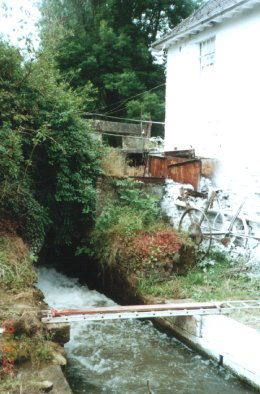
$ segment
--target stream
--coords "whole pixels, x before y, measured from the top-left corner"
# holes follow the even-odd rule
[[[150,321],[134,320],[125,320],[71,323],[71,340],[65,346],[68,362],[64,372],[74,394],[81,394],[85,393],[94,394],[176,394],[248,394],[257,392],[241,382],[231,374],[207,359],[194,352],[174,338],[156,329]],[[102,294],[83,285],[76,278],[70,278],[58,272],[53,268],[38,267],[38,288],[42,291],[49,306],[53,308],[74,308],[108,306],[116,305],[113,301]]]

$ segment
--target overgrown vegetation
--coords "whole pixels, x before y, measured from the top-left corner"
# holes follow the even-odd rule
[[[182,273],[190,266],[194,264],[194,257],[191,251],[192,247],[190,240],[185,238],[181,238],[171,227],[164,223],[160,215],[159,203],[158,198],[152,196],[145,191],[145,185],[141,182],[130,179],[124,179],[120,180],[112,180],[110,186],[112,189],[111,198],[107,199],[101,213],[98,217],[96,221],[95,227],[91,235],[92,248],[94,255],[103,266],[108,268],[116,265],[119,269],[124,268],[129,274],[133,273],[136,275],[140,272],[144,275],[150,275],[151,272],[157,272],[161,279],[170,275],[172,271]]]
[[[100,161],[100,166],[104,175],[110,177],[121,177],[140,176],[144,176],[145,167],[142,163],[140,166],[133,165],[127,154],[122,151],[121,149],[108,146],[105,146],[103,155]]]
[[[146,295],[151,295],[156,297],[169,298],[191,299],[195,301],[201,301],[220,300],[227,299],[231,300],[242,299],[256,299],[259,297],[260,285],[260,278],[250,278],[243,270],[244,265],[242,259],[230,259],[223,253],[217,253],[213,252],[203,263],[197,265],[188,271],[186,275],[180,276],[175,274],[164,280],[154,274],[147,277],[140,276],[138,280],[138,289],[141,294]]]
[[[30,253],[26,245],[21,238],[11,233],[0,236],[0,327],[5,330],[0,334],[0,391],[4,393],[37,393],[42,392],[40,388],[41,384],[39,376],[37,374],[41,367],[52,363],[57,354],[63,354],[58,344],[52,342],[50,335],[40,320],[39,310],[43,308],[42,295],[33,285],[37,280],[33,265],[33,261],[36,257]]]
[[[1,388],[3,391],[3,393],[14,394],[27,394],[30,389],[29,393],[32,394],[39,394],[39,391],[37,381],[31,378],[25,381],[18,377],[17,376],[15,380],[12,376],[7,376],[1,383]]]
[[[68,0],[42,0],[43,20],[43,38],[58,37],[53,44],[53,55],[61,72],[74,88],[81,91],[90,81],[95,89],[94,101],[91,112],[100,113],[113,116],[123,116],[164,121],[164,61],[158,62],[150,49],[151,44],[160,34],[164,33],[190,14],[202,1],[196,0],[175,1],[141,0],[78,1]]]
[[[101,171],[99,163],[103,148],[91,138],[87,123],[83,118],[86,112],[95,110],[103,106],[117,105],[117,101],[125,100],[123,107],[118,109],[120,113],[144,118],[159,117],[163,121],[164,79],[164,66],[157,63],[148,47],[159,31],[163,32],[189,14],[198,5],[199,1],[170,2],[164,4],[147,1],[123,3],[117,0],[95,2],[91,1],[81,2],[44,0],[42,4],[43,15],[41,27],[42,45],[38,53],[32,55],[32,46],[30,42],[26,59],[22,58],[19,50],[0,40],[0,102],[1,106],[0,125],[0,212],[17,222],[17,233],[27,241],[34,252],[38,253],[46,239],[50,248],[57,249],[67,246],[74,250],[79,250],[79,245],[83,243],[95,212],[95,181]],[[155,85],[162,85],[159,91],[153,91]],[[136,226],[141,226],[141,222],[148,219],[141,218]],[[129,211],[129,217],[134,213]]]
[[[16,291],[20,291],[29,287],[33,285],[36,281],[36,274],[32,266],[32,263],[27,252],[22,244],[22,241],[16,238],[2,236],[0,239],[0,286],[6,289],[12,289]]]
[[[29,336],[24,334],[21,335],[5,334],[5,338],[1,340],[1,347],[3,350],[3,354],[0,354],[0,359],[3,363],[0,366],[0,385],[2,390],[6,389],[8,393],[20,393],[25,392],[36,393],[43,392],[40,388],[41,386],[39,377],[31,372],[26,379],[26,374],[16,374],[16,368],[20,365],[26,363],[32,367],[36,372],[41,367],[51,363],[57,347],[53,342],[49,341],[41,331],[38,331],[36,335]]]
[[[46,340],[46,337],[41,334],[43,333],[38,333],[38,335],[30,337],[25,335],[15,336],[13,343],[9,341],[9,345],[13,344],[12,348],[13,348],[9,355],[9,356],[14,358],[15,363],[20,363],[24,361],[30,361],[30,362],[34,368],[39,368],[40,365],[45,364],[50,361],[51,361],[53,357],[54,345],[51,341]]]
[[[86,89],[84,97],[76,93],[62,80],[48,51],[43,52],[36,62],[25,63],[20,56],[18,50],[0,41],[0,97],[1,103],[0,126],[0,190],[1,194],[0,203],[0,210],[18,222],[18,232],[30,245],[35,251],[39,251],[47,234],[50,243],[57,246],[65,244],[70,245],[77,243],[82,235],[82,228],[88,224],[95,209],[95,180],[100,171],[98,162],[101,152],[100,146],[91,139],[86,123],[81,118],[80,113],[83,103],[86,105],[87,97]]]

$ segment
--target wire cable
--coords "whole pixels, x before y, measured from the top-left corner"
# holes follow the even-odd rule
[[[121,107],[121,105],[117,106],[118,107],[112,108],[117,104],[123,104],[129,101],[130,100],[140,96],[144,94],[159,88],[166,85],[167,84],[163,83],[161,84],[156,86],[150,89],[143,92],[137,94],[133,96],[131,96],[125,99],[119,101],[107,106],[101,108],[98,110],[102,111],[107,109],[107,112],[104,113],[107,113],[114,112],[115,110],[116,109]],[[112,107],[110,111],[109,108],[111,107]]]
[[[161,122],[157,121],[149,120],[136,119],[126,118],[121,117],[111,116],[104,114],[95,113],[89,112],[85,112],[82,114],[87,115],[98,116],[103,117],[115,119],[128,121],[142,123],[147,123],[158,124],[165,125],[165,122]]]

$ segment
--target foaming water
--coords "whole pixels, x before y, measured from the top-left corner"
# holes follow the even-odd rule
[[[145,394],[149,393],[147,381],[153,394],[218,394],[222,393],[237,394],[246,394],[255,393],[253,389],[244,385],[234,377],[208,360],[196,354],[175,339],[155,329],[150,321],[130,320],[117,320],[115,321],[89,322],[79,322],[71,324],[71,340],[65,347],[68,359],[68,363],[65,372],[74,394],[81,394],[85,393],[94,394]],[[38,286],[42,291],[49,306],[55,308],[73,308],[107,306],[116,305],[113,301],[96,291],[90,290],[85,286],[80,285],[77,279],[69,278],[53,269],[39,268],[38,273],[39,277]]]

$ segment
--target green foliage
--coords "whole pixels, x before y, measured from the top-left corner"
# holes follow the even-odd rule
[[[204,262],[202,266],[198,265],[190,270],[185,276],[179,276],[173,275],[167,278],[162,281],[158,276],[151,275],[147,277],[141,275],[138,280],[138,290],[141,294],[146,295],[160,296],[166,298],[190,298],[196,301],[206,301],[223,300],[223,294],[225,299],[233,300],[250,299],[257,299],[260,287],[260,282],[259,278],[251,279],[243,274],[241,267],[237,261],[229,259],[227,260],[223,258],[215,262],[215,264]]]
[[[99,258],[106,264],[110,261],[113,254],[113,247],[116,247],[117,241],[122,244],[121,239],[128,237],[142,230],[155,223],[158,217],[159,211],[157,199],[148,195],[142,188],[142,183],[130,179],[116,180],[112,183],[117,196],[113,200],[109,199],[96,221],[94,231],[92,232],[91,239],[95,255]]]
[[[113,185],[117,194],[117,198],[109,201],[98,218],[96,219],[95,230],[94,234],[98,237],[104,232],[116,232],[123,235],[130,234],[138,230],[144,229],[147,225],[155,223],[159,213],[158,199],[150,196],[142,189],[143,183],[129,179],[125,179],[121,180],[112,181],[112,185]]]
[[[14,377],[6,374],[5,375],[1,380],[1,388],[3,391],[3,393],[14,394],[25,394],[26,392],[30,392],[30,394],[38,394],[39,392],[38,388],[37,379],[35,379],[31,378],[26,380],[26,383],[20,376],[16,376],[15,380]]]
[[[146,120],[150,120],[151,118],[152,113],[154,118],[159,120],[161,116],[161,112],[162,114],[164,109],[164,104],[161,97],[158,94],[146,92],[142,97],[137,100],[130,100],[127,104],[126,103],[128,116],[131,118],[141,118]]]
[[[81,111],[91,100],[91,84],[86,84],[75,92],[61,77],[50,54],[47,50],[41,53],[38,60],[32,64],[23,63],[16,49],[0,42],[0,100],[3,104],[0,116],[0,189],[1,193],[0,204],[0,209],[18,221],[19,226],[18,231],[36,251],[40,249],[47,233],[52,242],[56,245],[78,243],[84,228],[89,222],[95,207],[95,180],[100,171],[99,166],[99,158],[101,154],[101,148],[90,136],[87,123],[81,119]]]
[[[51,233],[55,244],[71,244],[80,237],[82,228],[87,223],[95,208],[95,180],[100,171],[98,159],[100,152],[100,148],[91,137],[88,130],[88,126],[80,117],[81,104],[86,102],[86,98],[77,94],[64,82],[58,82],[59,76],[53,64],[48,61],[49,57],[44,55],[33,71],[32,82],[33,86],[40,86],[41,94],[45,99],[42,105],[41,123],[44,140],[36,148],[37,155],[35,161],[37,172],[33,172],[41,182],[41,189],[37,193],[38,199],[44,206],[48,206],[51,223]]]
[[[159,276],[149,275],[151,276],[139,276],[138,281],[137,290],[139,294],[146,295],[150,295],[155,297],[159,297],[177,299],[182,298],[183,292],[177,280],[171,279],[166,280],[164,277],[163,281]]]
[[[50,218],[48,214],[48,208],[41,205],[36,199],[33,194],[33,191],[28,188],[22,188],[19,184],[14,187],[11,185],[6,193],[3,201],[2,208],[12,216],[19,223],[18,234],[22,236],[24,240],[28,243],[34,252],[39,252],[44,242],[46,229],[50,222]]]
[[[44,227],[47,220],[44,208],[39,205],[35,198],[31,185],[31,181],[27,170],[31,164],[31,156],[27,154],[28,146],[28,135],[25,129],[31,121],[32,117],[30,113],[34,96],[30,98],[30,89],[24,78],[27,71],[26,66],[22,67],[21,62],[21,57],[16,49],[0,42],[0,59],[1,64],[0,75],[0,98],[3,102],[0,117],[0,189],[1,193],[0,202],[0,206],[1,210],[7,212],[10,217],[14,217],[19,225],[19,231],[30,244],[37,249],[42,244],[45,232]]]
[[[21,56],[18,50],[14,50],[14,48],[6,46],[7,45],[2,42],[0,42],[0,59],[1,79],[2,77],[1,84],[8,86],[11,82],[11,84],[16,83],[22,78],[22,72],[20,68]]]
[[[29,259],[29,256],[21,256],[17,259],[12,257],[12,253],[11,248],[14,247],[9,241],[2,237],[0,239],[0,285],[5,288],[10,289],[14,289],[19,290],[26,289],[31,286],[36,282],[36,274]]]
[[[129,235],[136,231],[141,230],[144,225],[144,218],[143,214],[128,206],[115,206],[111,201],[104,209],[100,215],[97,219],[95,226],[95,230],[93,234],[94,239],[98,239],[103,236],[107,237],[110,233],[115,233],[123,235]],[[105,233],[102,235],[100,234]]]
[[[120,235],[129,235],[136,231],[143,229],[148,225],[155,223],[159,213],[158,200],[155,198],[148,195],[141,189],[142,183],[129,179],[114,181],[113,183],[118,197],[114,200],[109,200],[102,212],[96,221],[93,236],[95,240],[101,239],[111,233],[117,233]]]
[[[53,345],[51,342],[47,341],[45,337],[39,332],[38,334],[32,337],[29,337],[25,335],[17,336],[15,338],[15,345],[12,352],[10,354],[16,362],[27,360],[31,362],[33,367],[38,367],[42,364],[52,360],[53,354]]]
[[[123,207],[130,207],[138,212],[138,213],[142,219],[144,226],[150,224],[155,223],[156,219],[159,214],[159,208],[158,199],[149,195],[145,192],[143,183],[141,182],[130,179],[126,179],[122,180],[118,180],[113,183],[116,189],[117,195],[118,193],[119,200]]]
[[[7,191],[8,185],[16,183],[21,177],[21,172],[22,166],[24,159],[22,149],[22,145],[21,136],[17,133],[12,130],[11,126],[7,123],[3,123],[2,127],[0,129],[0,154],[1,158],[0,167],[0,180],[2,187],[1,199],[5,198],[5,194]]]
[[[84,86],[90,81],[96,89],[97,94],[93,109],[100,112],[103,108],[116,115],[139,116],[143,113],[145,117],[163,121],[164,117],[164,89],[163,85],[165,81],[164,70],[164,64],[158,64],[154,58],[150,48],[151,43],[160,35],[173,27],[192,12],[199,5],[199,1],[187,0],[183,1],[139,0],[130,0],[126,1],[118,0],[83,1],[63,0],[43,0],[42,5],[43,14],[42,23],[42,34],[44,45],[50,48],[61,72],[69,80],[71,85],[76,88]],[[148,92],[143,98],[128,103],[130,97],[142,95],[146,91],[152,89],[157,86],[161,86],[153,92],[150,97]],[[56,39],[56,45],[50,38],[50,33],[58,30],[58,34],[52,34]]]

